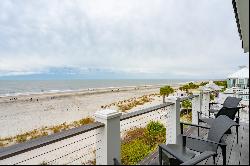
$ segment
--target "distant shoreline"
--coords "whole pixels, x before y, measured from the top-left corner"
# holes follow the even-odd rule
[[[169,85],[173,87],[173,88],[177,88],[186,83],[187,83],[192,81],[186,81],[188,82],[173,83],[146,85],[123,86],[111,87],[88,88],[84,89],[72,90],[55,90],[40,92],[29,92],[19,93],[11,95],[0,95],[0,104],[3,103],[7,103],[20,102],[32,100],[40,100],[52,98],[61,98],[73,96],[79,96],[90,95],[107,93],[116,92],[120,92],[140,90],[155,89],[156,89],[161,87],[165,85]],[[199,83],[204,82],[202,81],[193,81],[191,82]]]
[[[27,80],[17,81],[12,81],[14,80],[8,81],[9,80],[1,81],[0,79],[0,98],[24,96],[46,94],[44,95],[62,93],[60,94],[73,93],[93,91],[108,90],[117,89],[140,88],[156,86],[156,87],[165,85],[169,85],[173,86],[192,81],[190,80],[172,80],[168,79],[156,80],[152,80],[70,80],[52,80],[46,81],[48,80],[32,81]]]
[[[170,85],[174,87],[174,88],[178,88],[181,85],[187,83],[185,82],[181,83],[165,84],[145,85],[131,86],[113,87],[97,88],[93,88],[74,90],[63,90],[61,91],[53,90],[50,92],[41,92],[27,93],[29,92],[23,93],[18,93],[18,95],[14,95],[0,96],[0,103],[23,101],[24,101],[24,98],[26,98],[25,100],[31,99],[41,99],[51,97],[61,98],[70,96],[74,95],[75,96],[90,95],[106,93],[122,91],[130,91],[139,90],[154,89],[159,88],[165,85]]]

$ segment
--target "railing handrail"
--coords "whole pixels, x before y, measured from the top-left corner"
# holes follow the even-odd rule
[[[17,144],[7,147],[1,148],[0,151],[0,160],[2,160],[19,154],[33,150],[50,144],[69,138],[75,136],[82,134],[89,131],[94,130],[98,128],[103,127],[106,125],[104,124],[99,122],[95,122],[90,124],[89,124],[78,127],[60,132],[58,133],[56,133],[46,136],[31,140],[28,141],[23,143]]]
[[[190,96],[180,98],[180,101],[189,100],[187,99],[192,99],[199,96],[200,95],[188,95]]]
[[[243,96],[248,96],[250,94],[238,94],[236,95]]]
[[[161,109],[168,106],[175,104],[171,102],[167,102],[162,104],[161,104],[147,108],[136,111],[122,115],[120,119],[120,121],[121,121],[135,117],[141,115],[151,112],[156,110]]]

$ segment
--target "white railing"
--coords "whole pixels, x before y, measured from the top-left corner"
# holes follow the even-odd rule
[[[204,93],[199,93],[183,98],[169,98],[169,102],[159,105],[129,113],[123,115],[115,110],[102,110],[95,113],[95,118],[96,122],[92,124],[80,127],[79,129],[73,129],[52,135],[43,137],[38,139],[21,144],[14,145],[10,147],[0,149],[0,165],[7,164],[67,164],[71,165],[76,164],[100,164],[104,165],[109,164],[113,165],[113,159],[116,158],[119,162],[121,159],[120,153],[121,149],[121,139],[126,131],[130,130],[136,127],[144,127],[151,121],[160,121],[166,128],[166,143],[176,143],[178,134],[180,134],[180,105],[181,101],[188,99],[192,100],[192,119],[193,123],[198,123],[198,118],[197,111],[208,112],[209,102],[209,92]]]
[[[101,141],[94,139],[102,133],[97,132],[98,128],[103,128],[103,124],[97,122],[92,124],[72,129],[51,135],[28,141],[27,142],[0,149],[0,165],[23,165],[38,164],[42,165],[69,164],[69,165],[76,164],[86,164],[94,162],[96,157],[95,158],[96,144]]]
[[[128,131],[134,129],[135,127],[139,128],[140,127],[144,127],[151,121],[157,121],[161,122],[166,128],[166,112],[169,112],[171,107],[172,103],[166,103],[166,104],[159,107],[152,107],[148,109],[149,111],[149,112],[138,115],[131,117],[128,116],[130,115],[126,115],[127,119],[122,119],[125,117],[121,117],[120,128],[121,128],[120,133],[121,133],[121,137]],[[142,110],[137,111],[137,112],[141,111],[141,112],[145,110],[146,109]]]
[[[119,162],[121,158],[120,153],[121,149],[121,139],[123,135],[126,131],[130,130],[136,127],[144,127],[151,121],[160,121],[166,128],[166,143],[177,143],[177,137],[180,133],[180,105],[181,101],[188,99],[192,99],[192,112],[195,116],[191,119],[198,124],[198,118],[197,111],[201,111],[203,112],[208,111],[209,101],[207,103],[206,100],[208,99],[209,93],[199,94],[194,94],[194,95],[183,98],[171,98],[168,100],[169,102],[156,106],[142,110],[122,115],[115,110],[104,110],[96,113],[96,120],[106,124],[105,127],[107,129],[100,131],[102,132],[101,143],[98,145],[96,155],[96,164],[114,164],[112,159],[116,158]],[[208,110],[201,110],[201,108],[205,108]],[[202,104],[207,104],[207,105],[202,107]],[[201,101],[206,98],[205,102]]]

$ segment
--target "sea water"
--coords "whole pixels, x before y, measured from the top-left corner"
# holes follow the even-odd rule
[[[179,83],[188,82],[192,80],[178,80],[156,79],[123,79],[121,80],[0,80],[0,96],[9,96],[24,95],[55,92],[56,92],[79,91],[91,88],[102,88],[117,87],[136,86],[159,85],[175,85]]]

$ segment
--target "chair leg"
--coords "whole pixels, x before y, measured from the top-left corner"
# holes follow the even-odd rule
[[[226,146],[221,146],[222,152],[223,161],[223,165],[226,165]]]
[[[158,148],[159,152],[159,165],[162,165],[162,149],[159,145],[159,150]]]
[[[238,143],[238,130],[239,126],[236,126],[236,130],[237,138],[237,145]],[[236,118],[236,123],[239,124],[239,117]]]
[[[198,114],[198,125],[200,125],[199,112]],[[197,130],[198,130],[198,138],[199,136],[199,126]]]
[[[216,161],[215,161],[218,154],[214,154],[216,155],[213,155],[213,161],[214,165],[216,165]]]
[[[215,161],[216,157],[214,154],[213,159],[213,163],[215,166]]]
[[[237,140],[237,145],[238,143],[238,127],[240,126],[236,126],[236,130]]]

